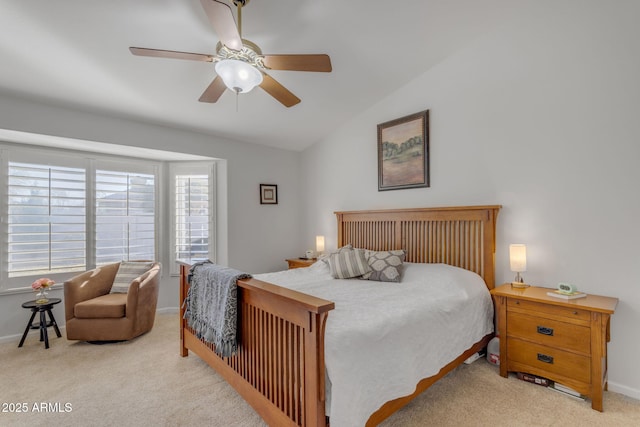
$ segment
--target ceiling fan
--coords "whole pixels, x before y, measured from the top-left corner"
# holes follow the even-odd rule
[[[132,54],[139,56],[156,57],[210,62],[214,62],[217,75],[198,100],[204,102],[215,103],[227,88],[237,94],[248,92],[258,85],[285,106],[290,107],[299,103],[300,99],[273,78],[267,74],[264,70],[277,70],[331,72],[332,68],[329,56],[325,54],[300,54],[264,55],[259,47],[254,43],[241,37],[241,10],[250,0],[232,0],[237,7],[238,26],[236,26],[231,8],[228,4],[218,0],[200,0],[203,7],[219,39],[215,55],[135,47],[129,47]]]

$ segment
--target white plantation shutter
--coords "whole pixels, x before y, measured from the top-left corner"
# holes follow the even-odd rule
[[[215,171],[214,164],[206,165],[173,165],[172,170],[172,197],[173,213],[172,218],[174,223],[172,241],[173,246],[172,256],[173,260],[180,259],[210,259],[215,262],[215,255],[213,249],[214,234],[213,221],[214,204],[213,189]],[[174,261],[172,264],[177,265]]]
[[[209,188],[207,175],[176,175],[175,179],[176,191],[175,217],[176,237],[175,252],[177,258],[207,258],[209,241]]]
[[[125,260],[156,260],[155,249],[155,176],[150,174],[103,170],[96,170],[95,217],[96,265]]]
[[[76,168],[16,162],[9,162],[7,178],[8,202],[7,211],[8,225],[7,266],[8,278],[59,272],[84,271],[86,264],[86,171],[82,168]]]

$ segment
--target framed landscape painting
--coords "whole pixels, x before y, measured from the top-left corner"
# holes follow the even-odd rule
[[[429,119],[428,110],[420,112],[384,123],[378,125],[378,191],[413,188],[429,187],[429,170],[428,135]]]

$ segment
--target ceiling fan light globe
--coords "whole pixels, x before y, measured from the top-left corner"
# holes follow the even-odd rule
[[[224,59],[219,61],[215,65],[216,72],[221,78],[227,88],[237,93],[246,93],[262,83],[263,79],[262,73],[252,65],[240,60],[232,59]]]

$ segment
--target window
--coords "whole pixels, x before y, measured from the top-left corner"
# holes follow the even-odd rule
[[[214,204],[215,162],[170,162],[37,147],[15,146],[0,142],[0,267],[0,294],[24,291],[37,277],[49,277],[59,283],[80,272],[111,262],[146,259],[171,261],[169,271],[177,274],[175,259],[180,257],[207,258],[215,261]],[[166,177],[159,171],[167,171]]]
[[[96,206],[95,215],[96,221],[95,236],[96,266],[124,260],[155,260],[155,177],[151,174],[136,173],[101,170],[97,170],[95,176],[95,200]]]
[[[8,277],[13,277],[71,271],[82,271],[86,263],[86,204],[86,169],[15,162],[8,162],[8,201],[7,205],[8,233]]]
[[[173,203],[172,201],[173,212],[172,261],[179,259],[210,259],[215,262],[213,247],[213,182],[214,170],[213,165],[191,165],[187,168],[183,165],[173,165],[171,171]],[[172,268],[172,274],[178,271]]]
[[[25,148],[6,148],[0,144],[0,217],[2,225],[0,239],[0,292],[26,288],[37,277],[50,277],[59,283],[73,275],[102,264],[124,260],[145,259],[159,259],[157,252],[157,225],[159,218],[157,206],[157,185],[160,162],[138,160],[93,154]]]

